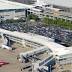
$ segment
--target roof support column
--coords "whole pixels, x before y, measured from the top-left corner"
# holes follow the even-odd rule
[[[11,46],[10,48],[11,44],[9,38],[7,37],[3,34],[1,34],[2,40],[3,40],[2,47],[3,48],[10,50],[12,50]]]

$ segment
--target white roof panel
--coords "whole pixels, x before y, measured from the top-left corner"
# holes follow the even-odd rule
[[[72,0],[48,0],[48,3],[55,4],[56,5],[68,7],[72,7]]]
[[[17,9],[28,8],[32,8],[33,6],[32,5],[28,5],[16,2],[13,2],[4,0],[0,0],[0,10],[9,9]]]
[[[72,0],[37,0],[36,4],[38,5],[51,4],[57,5],[61,6],[70,7],[72,8]]]

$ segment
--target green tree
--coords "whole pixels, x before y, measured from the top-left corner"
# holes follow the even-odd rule
[[[34,19],[35,21],[39,20],[38,16],[33,14],[29,14],[27,18],[29,20]]]
[[[46,17],[43,18],[43,19],[44,26],[51,25],[60,26],[58,27],[63,27],[63,28],[72,30],[72,21],[70,21],[63,19],[57,18],[53,19],[46,16]]]

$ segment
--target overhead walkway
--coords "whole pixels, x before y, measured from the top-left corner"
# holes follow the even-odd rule
[[[11,39],[15,38],[18,39],[22,40],[21,44],[23,41],[23,40],[26,41],[24,40],[36,43],[42,45],[46,46],[52,51],[54,55],[58,55],[58,56],[72,53],[71,50],[70,50],[64,46],[61,45],[54,42],[53,39],[45,37],[40,35],[29,33],[22,33],[14,31],[13,32],[11,31],[6,30],[2,29],[0,29],[0,34],[10,38],[10,37],[14,37]],[[16,39],[14,39],[14,40],[15,40]],[[26,42],[24,42],[24,43],[25,43]]]
[[[35,47],[37,44],[41,46],[44,48],[37,47],[37,48],[41,48],[39,49],[37,49],[26,53],[22,53],[21,56],[21,58],[23,54],[26,58],[28,55],[34,55],[32,54],[38,53],[42,51],[46,51],[48,47],[48,50],[52,51],[50,53],[51,55],[46,57],[43,59],[35,63],[33,63],[33,64],[35,68],[33,69],[37,70],[39,66],[40,67],[45,66],[45,65],[55,59],[55,58],[60,60],[61,57],[62,59],[66,57],[67,59],[67,63],[70,63],[70,59],[68,59],[72,54],[72,48],[71,50],[72,47],[68,48],[70,47],[66,47],[57,43],[55,43],[53,39],[39,35],[31,33],[23,33],[14,31],[10,31],[2,29],[0,29],[0,36],[1,34],[3,41],[4,39],[3,43],[4,42],[2,46],[6,47],[7,49],[11,49],[11,47],[8,47],[7,44],[9,41],[10,40],[21,43],[22,44],[25,46],[27,42],[28,43],[30,44],[31,43],[35,44]],[[60,64],[64,63],[64,59],[61,63],[60,61]],[[46,48],[46,49],[43,47],[43,46],[47,47]],[[45,68],[47,68],[46,66]]]

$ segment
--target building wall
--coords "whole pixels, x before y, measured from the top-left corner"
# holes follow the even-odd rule
[[[3,20],[10,19],[18,18],[25,17],[25,10],[21,11],[18,11],[15,10],[11,11],[1,11],[0,14],[0,18],[1,16]]]
[[[59,18],[67,19],[68,20],[72,20],[72,8],[68,8],[59,6],[54,6],[54,8],[51,8],[51,9],[44,6],[41,6],[44,8],[42,9],[37,8],[40,10],[35,10],[35,11],[32,9],[29,10],[30,12],[36,15],[40,18],[43,18],[45,16],[49,16]],[[55,10],[55,8],[56,8],[56,9]],[[59,10],[58,11],[58,9],[59,9]]]
[[[0,12],[0,17],[1,15],[3,20],[10,19],[14,18],[15,12],[14,11],[11,11],[7,12]]]
[[[54,5],[53,6],[54,8],[58,8],[65,11],[66,12],[70,12],[70,8],[62,6]]]

